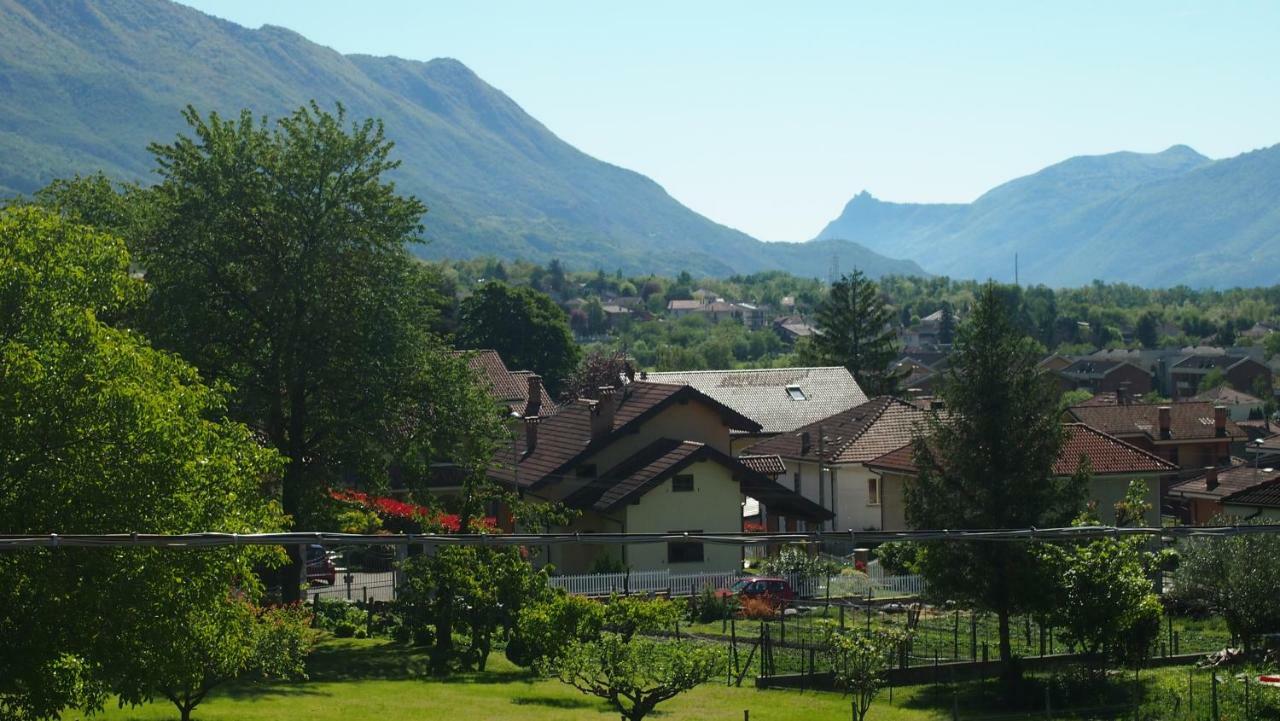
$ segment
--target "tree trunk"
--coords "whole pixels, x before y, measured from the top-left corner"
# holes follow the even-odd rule
[[[1018,669],[1014,662],[1011,643],[1010,615],[1007,609],[1002,609],[998,612],[999,628],[999,651],[1001,663],[1001,670],[1000,679],[1006,690],[1006,701],[1013,701],[1013,693],[1016,689],[1021,678],[1020,669]]]
[[[191,717],[191,713],[194,707],[194,704],[186,703],[176,704],[180,713],[180,721],[190,721]]]
[[[305,444],[306,422],[306,411],[303,388],[294,383],[288,389],[290,412],[288,420],[288,438],[283,440],[284,451],[288,461],[284,472],[282,498],[282,510],[289,515],[295,525],[300,521],[306,494]],[[283,570],[284,574],[281,585],[282,602],[289,603],[305,600],[299,583],[306,561],[305,556],[290,546],[289,551],[290,562]]]

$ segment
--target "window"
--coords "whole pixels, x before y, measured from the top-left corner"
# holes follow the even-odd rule
[[[788,385],[786,390],[791,400],[796,401],[806,401],[807,397],[799,386],[795,385]]]
[[[694,477],[691,475],[677,475],[672,478],[672,492],[692,492],[694,489]]]
[[[702,542],[687,541],[667,542],[668,564],[687,563],[701,563],[704,559],[704,550]],[[682,531],[669,531],[669,533],[679,533],[700,534],[702,530],[686,530]]]
[[[874,477],[867,479],[868,505],[880,505],[879,483],[879,479]]]

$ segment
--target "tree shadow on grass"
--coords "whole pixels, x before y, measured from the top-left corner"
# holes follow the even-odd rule
[[[431,670],[429,649],[409,646],[387,641],[356,644],[325,644],[314,650],[307,662],[308,676],[314,682],[337,682],[371,680],[419,680],[458,684],[503,684],[535,681],[536,677],[528,670],[508,668],[492,669],[483,672],[459,671],[443,677],[434,675]]]
[[[241,700],[258,700],[276,697],[280,698],[304,696],[333,696],[330,692],[320,690],[306,681],[295,681],[293,682],[284,682],[241,684],[232,685],[215,691],[213,696]]]
[[[540,706],[561,709],[579,709],[595,707],[600,704],[584,698],[561,698],[526,696],[516,696],[511,699],[512,704],[523,706]]]
[[[1134,693],[1131,674],[1104,678],[1092,678],[1082,673],[1070,672],[1052,675],[1040,674],[1026,676],[1015,689],[1011,690],[995,679],[969,680],[918,686],[915,693],[896,704],[905,708],[935,712],[950,719],[953,709],[959,710],[962,718],[966,715],[990,716],[1044,714],[1050,709],[1056,714],[1072,715],[1073,711],[1089,710],[1091,718],[1127,718],[1131,716]],[[1141,681],[1145,692],[1153,680],[1149,676]]]

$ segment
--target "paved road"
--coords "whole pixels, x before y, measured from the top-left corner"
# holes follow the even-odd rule
[[[313,583],[307,592],[308,598],[314,598],[317,594],[324,599],[348,599],[358,601],[366,597],[370,600],[385,601],[394,600],[394,574],[390,572],[353,572],[349,574],[344,570],[339,568],[336,583],[331,587],[321,582]],[[346,579],[350,574],[351,582],[349,588]]]

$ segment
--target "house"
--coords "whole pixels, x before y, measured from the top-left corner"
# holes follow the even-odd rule
[[[749,303],[739,302],[732,304],[738,309],[738,316],[743,324],[750,330],[759,330],[765,327],[766,323],[766,317],[767,307]]]
[[[1091,474],[1086,496],[1103,523],[1115,523],[1115,503],[1124,499],[1131,481],[1139,479],[1148,481],[1147,501],[1152,509],[1146,520],[1149,525],[1159,525],[1161,486],[1179,470],[1177,466],[1149,452],[1082,423],[1066,423],[1066,439],[1052,471],[1056,476],[1074,476],[1082,459],[1088,462]],[[905,508],[905,489],[915,478],[917,471],[913,458],[912,444],[908,443],[868,462],[866,466],[881,477],[881,527],[886,531],[908,530]]]
[[[904,357],[890,365],[890,372],[900,378],[899,386],[907,392],[911,397],[916,398],[931,396],[936,393],[938,383],[942,378],[941,371],[911,357]]]
[[[1227,386],[1220,386],[1195,395],[1192,400],[1225,406],[1228,410],[1229,418],[1234,421],[1247,421],[1251,416],[1261,418],[1264,408],[1264,401],[1254,396]]]
[[[804,320],[803,316],[795,315],[776,317],[773,324],[775,333],[786,343],[793,345],[798,340],[812,336],[818,333],[816,328]]]
[[[471,351],[455,351],[454,355],[464,356],[470,368],[485,386],[493,398],[509,412],[526,414],[531,406],[529,399],[534,398],[536,402],[533,406],[537,415],[537,409],[551,409],[555,405],[542,383],[540,377],[529,371],[510,371],[499,354],[494,349]]]
[[[1194,397],[1199,391],[1203,378],[1215,369],[1224,376],[1231,387],[1248,393],[1261,384],[1271,388],[1272,371],[1265,363],[1249,355],[1231,355],[1224,353],[1196,353],[1185,357],[1173,363],[1169,368],[1170,384],[1168,389],[1171,397],[1176,400]]]
[[[834,522],[808,529],[862,530],[877,529],[881,526],[879,476],[865,467],[867,462],[909,442],[915,427],[925,421],[927,411],[908,402],[886,396],[882,396],[747,447],[746,454],[779,456],[791,472],[790,485],[793,490],[835,514]]]
[[[1263,339],[1268,335],[1280,329],[1276,324],[1261,321],[1256,323],[1248,329],[1240,333],[1241,336],[1250,338],[1256,341]]]
[[[704,306],[703,301],[696,299],[677,299],[668,301],[666,309],[668,314],[674,318],[678,318],[686,316],[698,311]]]
[[[1173,464],[1185,468],[1228,465],[1231,454],[1231,444],[1244,442],[1246,434],[1229,418],[1226,407],[1200,402],[1184,402],[1170,405],[1135,403],[1122,403],[1114,405],[1077,405],[1066,410],[1068,420],[1080,422],[1163,458]]]
[[[637,381],[617,389],[601,388],[594,399],[581,398],[552,409],[550,413],[524,417],[510,447],[497,452],[489,477],[521,494],[527,500],[563,503],[581,515],[557,531],[583,533],[672,533],[695,532],[741,533],[742,508],[747,497],[759,501],[765,515],[801,519],[816,524],[832,515],[760,471],[730,456],[730,437],[733,432],[760,432],[760,424],[690,386]],[[620,561],[635,570],[669,568],[685,571],[726,570],[739,567],[742,549],[733,546],[676,541],[663,543],[618,545],[582,543],[550,546],[544,557],[562,573],[588,572],[602,557]]]
[[[1072,365],[1075,361],[1068,357],[1055,353],[1045,358],[1038,363],[1038,368],[1049,371],[1054,372],[1060,371]]]
[[[1247,518],[1262,516],[1280,523],[1280,471],[1272,467],[1259,468],[1255,465],[1239,464],[1226,469],[1206,468],[1198,475],[1174,485],[1170,490],[1171,497],[1184,501],[1187,513],[1184,519],[1192,525],[1209,525],[1219,514]]]
[[[732,449],[738,451],[764,438],[791,431],[866,402],[867,397],[849,371],[842,366],[829,367],[665,372],[646,373],[643,377],[652,382],[690,385],[710,397],[760,424],[760,431],[753,433],[732,433]]]
[[[1086,357],[1075,361],[1056,371],[1061,381],[1063,390],[1086,390],[1094,393],[1115,392],[1137,397],[1147,394],[1152,390],[1152,376],[1150,372],[1125,360],[1100,360]]]

